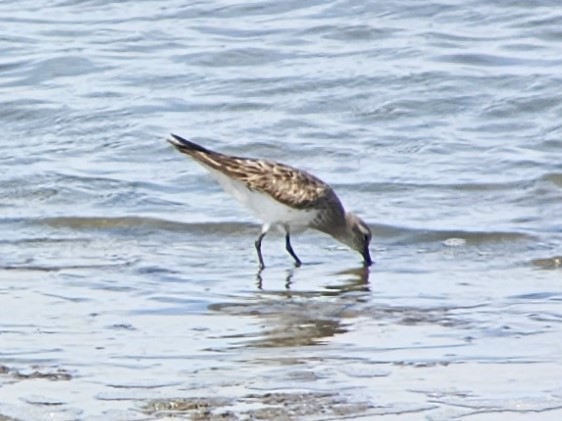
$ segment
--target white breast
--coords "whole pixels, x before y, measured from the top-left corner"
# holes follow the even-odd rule
[[[292,233],[304,231],[316,217],[318,211],[312,210],[301,210],[293,208],[283,204],[264,194],[250,190],[242,183],[229,177],[222,173],[214,169],[205,166],[224,189],[224,190],[232,195],[240,202],[252,210],[264,223],[272,226],[285,227],[289,227]]]

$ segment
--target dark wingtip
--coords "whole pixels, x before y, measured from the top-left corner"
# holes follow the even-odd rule
[[[170,134],[170,138],[166,140],[180,151],[192,151],[209,152],[208,150],[201,146],[179,136],[174,134]]]

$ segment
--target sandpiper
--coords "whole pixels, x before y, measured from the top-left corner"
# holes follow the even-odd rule
[[[216,179],[226,192],[230,193],[239,201],[251,209],[263,222],[262,230],[255,243],[260,269],[265,267],[260,245],[264,237],[271,228],[277,228],[284,232],[286,249],[294,260],[297,267],[302,263],[291,246],[290,235],[312,228],[328,234],[362,254],[365,266],[370,266],[372,262],[369,250],[371,232],[367,224],[354,214],[345,211],[338,197],[330,186],[316,177],[304,171],[279,163],[267,160],[231,156],[212,151],[176,135],[172,134],[168,141],[178,150],[194,159],[209,171]]]

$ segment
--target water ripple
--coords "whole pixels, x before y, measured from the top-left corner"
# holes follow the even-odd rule
[[[498,412],[559,414],[561,318],[559,308],[562,170],[560,68],[560,1],[464,2],[269,1],[48,1],[38,10],[36,0],[1,1],[0,113],[3,139],[0,143],[0,340],[0,417],[117,420],[159,416],[283,419],[301,419],[327,410],[331,417],[350,418],[421,412],[433,420],[474,415],[491,418]],[[280,235],[263,242],[270,267],[257,274],[253,247],[259,222],[225,196],[200,167],[176,154],[164,140],[169,132],[178,132],[211,148],[237,155],[268,158],[307,169],[333,185],[346,207],[370,221],[376,265],[366,271],[352,251],[317,232],[295,237],[293,246],[308,264],[293,269]],[[72,378],[53,387],[49,378],[23,378],[34,373],[72,373]],[[157,396],[138,391],[154,386]],[[376,407],[364,396],[377,396]]]

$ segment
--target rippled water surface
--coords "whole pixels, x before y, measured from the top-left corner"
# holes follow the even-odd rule
[[[21,420],[275,419],[371,419],[432,420],[561,419],[562,415],[562,42],[562,10],[558,2],[284,1],[44,1],[0,1],[0,123],[0,419]],[[173,150],[164,140],[171,131],[227,153],[274,159],[307,169],[333,185],[345,204],[369,222],[375,236],[370,250],[377,264],[365,272],[357,255],[324,235],[310,231],[293,239],[293,246],[306,265],[294,269],[280,236],[266,236],[263,252],[269,267],[259,275],[253,246],[259,222],[224,193],[201,168]]]

